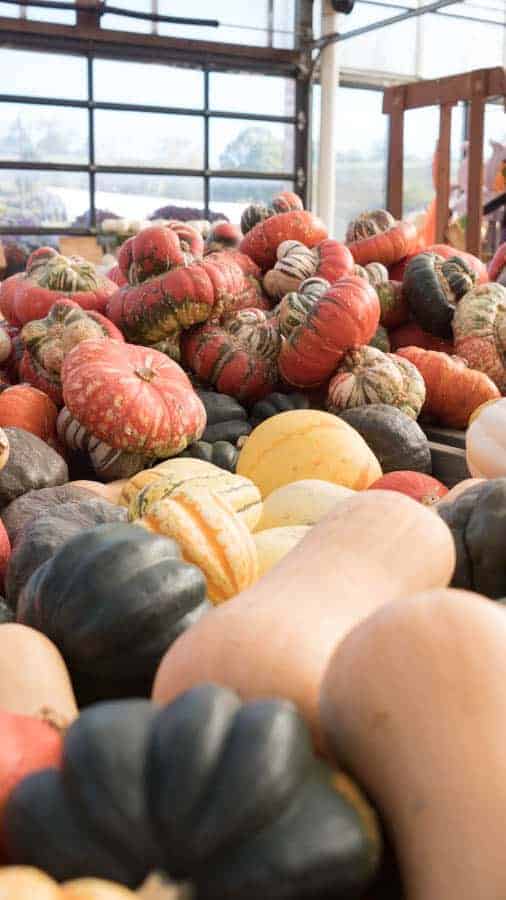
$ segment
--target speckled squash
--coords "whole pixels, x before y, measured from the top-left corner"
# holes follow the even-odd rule
[[[213,223],[205,243],[205,254],[225,250],[238,248],[242,238],[241,230],[235,225],[227,221],[218,221]]]
[[[347,244],[380,234],[394,227],[396,223],[394,216],[387,210],[380,209],[376,210],[363,212],[349,223],[346,232],[346,238]]]
[[[506,287],[506,242],[503,242],[497,249],[488,266],[488,273],[490,281],[497,282]]]
[[[160,478],[174,475],[183,479],[208,473],[216,473],[216,466],[205,461],[178,457],[170,459],[137,473],[127,481],[121,493],[119,502],[120,506],[128,507],[140,490]]]
[[[376,285],[375,286],[380,303],[380,324],[386,328],[391,329],[395,329],[408,322],[410,315],[410,311],[402,289],[402,283],[387,280]]]
[[[94,436],[83,427],[67,408],[63,407],[58,415],[57,424],[57,434],[62,444],[72,450],[81,450],[87,453],[96,474],[103,482],[111,482],[121,479],[127,479],[146,468],[150,458],[141,453],[133,453],[114,448]]]
[[[360,435],[343,421],[331,414],[314,410],[295,410],[274,416],[263,422],[252,432],[241,451],[237,466],[237,473],[250,478],[258,487],[263,498],[267,496],[278,487],[307,478],[327,481],[357,490],[364,490],[381,475],[381,468],[376,458]]]
[[[258,576],[258,560],[255,544],[247,526],[236,513],[231,505],[219,494],[206,488],[187,485],[177,489],[167,498],[152,505],[138,523],[149,531],[170,537],[178,543],[184,559],[198,566],[205,575],[209,599],[216,605],[228,600],[255,582]]]
[[[362,279],[355,276],[346,276],[326,289],[326,282],[314,284],[315,278],[303,283],[299,293],[287,295],[281,303],[280,318],[282,332],[286,338],[282,346],[278,364],[281,375],[286,382],[297,387],[307,387],[319,385],[332,375],[346,352],[368,343],[375,333],[379,323],[380,309],[378,297],[373,287]]]
[[[267,311],[271,309],[271,303],[263,288],[261,270],[250,257],[234,248],[228,248],[226,253],[216,252],[206,254],[206,262],[214,263],[219,268],[225,267],[224,276],[229,277],[227,268],[230,261],[241,270],[243,276],[242,281],[238,286],[231,301],[227,301],[225,310],[218,308],[217,313],[211,312],[210,318],[214,320],[227,315],[234,311],[250,308],[255,308]]]
[[[372,262],[365,265],[364,270],[367,278],[372,285],[376,288],[381,284],[387,283],[389,280],[389,275],[387,267],[378,262]]]
[[[321,278],[333,283],[343,277],[354,274],[355,263],[352,255],[349,249],[344,244],[332,239],[326,239],[317,245],[315,250],[317,258],[317,265],[315,273],[316,277]]]
[[[205,411],[187,376],[177,364],[157,351],[110,340],[98,341],[88,340],[74,347],[65,359],[62,368],[63,395],[65,404],[81,425],[95,437],[117,449],[164,458],[181,452],[187,445],[201,436],[206,424]]]
[[[279,214],[304,209],[302,199],[296,193],[289,191],[283,191],[275,195],[272,200],[269,210],[270,214]]]
[[[12,341],[9,326],[6,320],[0,317],[0,365],[4,366],[12,352]]]
[[[12,316],[9,320],[15,323],[25,324],[31,320],[44,318],[57,300],[67,298],[73,300],[84,309],[104,312],[109,299],[117,291],[117,286],[104,276],[99,275],[92,264],[79,257],[66,257],[59,254],[52,248],[45,247],[35,251],[28,260],[25,274],[17,280],[12,303]]]
[[[422,330],[420,326],[414,321],[410,321],[403,325],[390,331],[389,336],[392,351],[395,352],[402,347],[417,346],[423,349],[446,353],[449,355],[455,355],[455,347],[452,341],[447,341],[437,337]]]
[[[415,226],[411,223],[394,221],[394,224],[385,228],[378,228],[372,235],[359,238],[355,237],[348,245],[356,263],[363,266],[377,261],[388,267],[416,250],[418,242],[418,234]]]
[[[154,225],[143,229],[123,243],[118,254],[118,265],[122,273],[131,285],[137,285],[148,279],[182,266],[188,266],[193,262],[196,256],[202,256],[202,240],[199,234],[191,228],[191,240],[183,239],[176,229],[172,227]],[[186,225],[186,232],[190,231],[190,227]]]
[[[260,267],[265,272],[275,265],[277,248],[283,241],[290,240],[299,241],[311,249],[329,236],[323,223],[311,213],[303,210],[295,210],[270,217],[258,223],[246,234],[241,243],[240,250],[250,256]]]
[[[245,401],[255,401],[269,394],[274,388],[278,380],[277,360],[281,344],[281,338],[277,321],[268,317],[261,310],[241,310],[224,321],[222,325],[203,325],[184,336],[182,344],[184,364],[205,381],[214,385],[219,391]]]
[[[213,464],[208,464],[199,460],[201,466],[165,466],[154,479],[148,481],[138,490],[132,493],[127,487],[122,495],[129,498],[128,514],[130,521],[134,521],[146,515],[154,504],[167,499],[179,490],[188,487],[211,491],[225,500],[250,530],[254,530],[261,514],[262,506],[260,493],[257,487],[249,478],[228,472]],[[173,463],[180,462],[173,459]]]
[[[407,470],[392,472],[384,475],[370,486],[368,490],[387,490],[402,493],[427,506],[432,506],[438,503],[448,492],[448,488],[432,476],[422,473]]]
[[[26,348],[21,362],[20,371],[23,379],[46,393],[59,406],[62,402],[61,369],[65,357],[71,349],[83,340],[110,338],[124,343],[123,336],[113,323],[96,311],[85,311],[75,302],[68,300],[62,300],[54,304],[45,318],[29,322],[22,329],[21,338]]]
[[[447,340],[452,338],[452,322],[457,304],[464,294],[472,288],[476,280],[475,274],[465,261],[456,256],[445,259],[432,253],[420,253],[407,265],[403,281],[403,294],[413,316],[423,330]]]
[[[26,384],[22,384],[9,387],[0,393],[0,427],[13,427],[30,432],[49,444],[54,445],[56,436],[56,421],[58,412],[54,402],[41,390]]]
[[[456,310],[452,325],[455,343],[456,353],[467,361],[470,367],[486,374],[492,379],[502,393],[506,393],[506,287],[496,282],[477,286],[463,297]]]
[[[453,257],[457,257],[464,261],[469,268],[475,273],[476,279],[476,283],[480,284],[488,282],[489,278],[486,265],[475,255],[446,244],[435,244],[427,247],[427,252],[435,254],[446,259]]]
[[[287,293],[298,289],[300,283],[314,274],[317,267],[317,257],[316,252],[298,241],[292,240],[282,241],[276,250],[277,261],[273,269],[269,270],[264,277],[263,283],[266,291],[271,297],[280,299]]]
[[[385,353],[389,353],[391,349],[390,344],[389,335],[387,329],[380,325],[373,336],[369,343],[370,346],[379,350]]]
[[[418,416],[425,401],[426,392],[423,378],[414,364],[393,354],[385,353],[373,347],[364,347],[358,350],[349,352],[344,358],[335,376],[330,381],[327,398],[327,407],[331,412],[338,413],[344,409],[371,404],[383,403],[396,407],[415,420]]]

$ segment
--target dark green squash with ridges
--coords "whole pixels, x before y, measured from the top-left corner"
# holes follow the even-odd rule
[[[239,452],[238,448],[231,443],[227,441],[220,440],[213,443],[209,443],[204,441],[198,441],[192,444],[180,455],[184,457],[197,458],[213,464],[232,473],[235,473]]]
[[[252,426],[255,427],[265,420],[279,413],[299,409],[307,409],[311,408],[311,402],[307,395],[299,392],[293,392],[289,394],[285,394],[280,392],[273,392],[263,399],[257,402],[253,407],[250,414],[250,421]]]
[[[420,253],[409,262],[404,273],[402,290],[404,298],[407,302],[416,321],[424,331],[444,339],[453,340],[452,323],[456,304],[465,293],[472,288],[476,280],[476,275],[463,259],[456,257],[445,259],[432,253]]]
[[[241,436],[249,434],[251,430],[251,426],[248,421],[247,411],[236,399],[228,395],[212,391],[197,389],[198,394],[205,408],[207,417],[207,424],[201,440],[212,444],[218,441],[225,441],[235,444]]]

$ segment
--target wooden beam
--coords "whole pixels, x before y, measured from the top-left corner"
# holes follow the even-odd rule
[[[445,243],[449,216],[450,172],[452,104],[445,104],[440,107],[439,139],[438,146],[438,162],[436,176],[436,243]]]
[[[404,86],[404,110],[450,103],[454,104],[460,101],[471,100],[473,96],[473,82],[477,76],[483,80],[486,97],[499,96],[504,96],[506,92],[506,69],[499,67],[495,67],[438,79],[409,83]],[[394,106],[397,88],[387,88],[384,95],[383,112],[390,114]]]
[[[483,155],[485,102],[487,94],[487,86],[481,72],[472,73],[472,97],[470,107],[469,132],[469,153],[467,203],[466,250],[480,257],[481,245],[483,166]]]
[[[389,142],[387,184],[387,208],[396,219],[401,219],[403,212],[403,172],[404,150],[404,110],[403,103],[404,93],[403,88],[394,88],[396,92],[392,109],[389,118]]]

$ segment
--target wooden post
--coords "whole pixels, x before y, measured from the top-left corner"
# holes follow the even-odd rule
[[[484,124],[486,89],[484,73],[480,72],[471,73],[471,88],[472,94],[470,107],[469,149],[466,243],[466,250],[480,257],[481,245],[482,208],[483,202],[482,192],[483,180],[483,156]]]
[[[445,243],[449,214],[450,174],[452,104],[441,104],[440,109],[440,117],[438,151],[438,161],[436,175],[436,243]]]
[[[79,0],[79,7],[89,7],[89,10],[81,8],[76,11],[76,26],[84,28],[96,28],[100,27],[100,18],[97,0]]]
[[[403,171],[404,127],[404,89],[393,89],[393,99],[389,119],[389,134],[387,203],[388,209],[396,219],[402,219],[403,209]]]

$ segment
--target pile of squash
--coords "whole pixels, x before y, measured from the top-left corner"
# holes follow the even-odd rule
[[[506,571],[506,295],[503,247],[487,270],[477,258],[442,245],[424,248],[414,227],[379,209],[351,221],[344,244],[334,240],[293,193],[245,209],[240,228],[217,222],[205,239],[189,223],[152,224],[123,243],[110,279],[79,258],[65,258],[49,247],[33,252],[25,270],[0,284],[0,757],[0,900],[259,900],[386,900],[496,900],[504,894],[501,838],[506,806],[502,737]],[[465,429],[469,479],[450,490],[434,476],[424,422]]]

